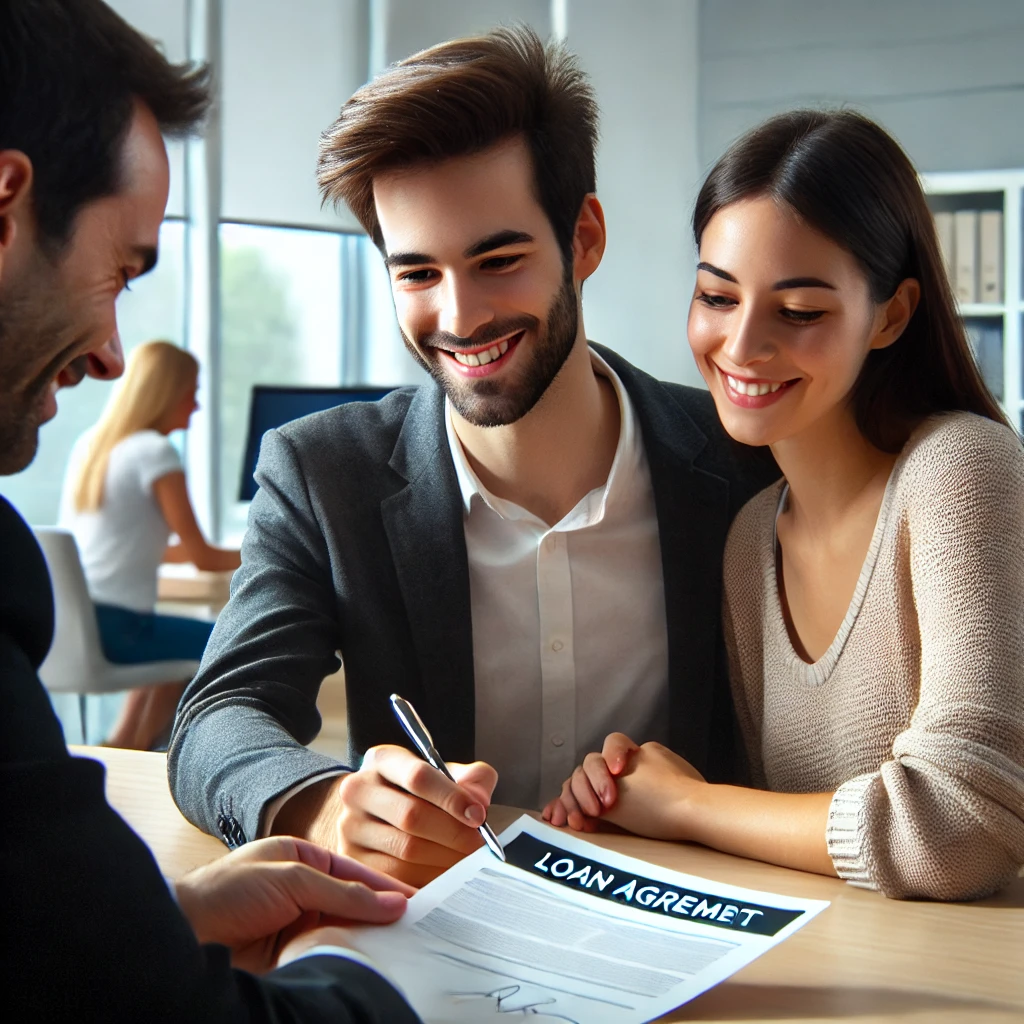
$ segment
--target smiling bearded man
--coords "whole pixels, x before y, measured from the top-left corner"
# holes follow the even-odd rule
[[[53,416],[55,409],[54,395],[57,379],[63,368],[69,385],[77,384],[86,373],[86,357],[80,357],[65,367],[67,348],[62,339],[73,336],[65,300],[56,282],[58,277],[55,269],[40,253],[27,275],[35,284],[30,287],[13,288],[0,279],[0,380],[4,381],[5,400],[0,407],[0,475],[15,473],[25,468],[34,458],[38,444],[39,427]],[[39,373],[31,374],[40,352],[46,349],[44,339],[61,338],[56,356]]]
[[[467,421],[479,427],[497,427],[515,423],[528,413],[549,389],[575,345],[579,326],[579,313],[571,265],[567,265],[560,288],[553,301],[542,328],[538,318],[527,314],[484,324],[469,338],[461,338],[444,331],[435,331],[414,343],[400,326],[403,339],[411,355],[444,390],[456,412]],[[519,371],[519,381],[493,380],[492,375],[511,354],[529,329],[539,339],[532,361]],[[444,352],[460,363],[460,370],[453,373],[444,369]],[[439,354],[433,358],[426,355],[431,349]]]
[[[55,631],[55,603],[44,557],[28,525],[0,496],[0,818],[6,823],[0,849],[0,919],[5,936],[3,1005],[10,1020],[41,1022],[215,1022],[238,1020],[412,1024],[418,1019],[396,990],[372,968],[349,957],[347,935],[334,928],[303,929],[321,918],[388,922],[401,915],[409,889],[310,844],[270,839],[169,884],[141,839],[105,801],[103,766],[70,753],[39,674]],[[6,0],[0,6],[0,476],[25,469],[35,455],[40,427],[57,413],[57,391],[89,377],[115,379],[124,368],[116,320],[116,299],[128,282],[153,268],[170,182],[163,132],[178,136],[197,130],[210,101],[206,69],[174,65],[100,0]],[[270,970],[283,951],[291,962],[262,979],[247,972]]]
[[[420,886],[480,844],[477,829],[491,800],[535,808],[557,793],[577,757],[614,728],[667,743],[710,777],[730,781],[737,771],[720,617],[722,551],[730,520],[747,499],[778,474],[773,462],[728,441],[707,392],[655,381],[610,351],[588,343],[582,317],[581,287],[600,265],[606,241],[604,214],[595,192],[596,103],[586,78],[569,52],[521,27],[443,44],[397,64],[354,94],[322,138],[319,177],[325,199],[348,204],[383,255],[405,344],[433,378],[427,384],[306,418],[264,436],[241,566],[197,676],[183,697],[168,756],[173,794],[187,818],[234,844],[270,832],[308,836]],[[321,725],[315,702],[322,679],[338,669],[337,651],[345,666],[352,765],[305,749]],[[407,750],[387,698],[398,691],[420,710],[458,782],[451,783]]]

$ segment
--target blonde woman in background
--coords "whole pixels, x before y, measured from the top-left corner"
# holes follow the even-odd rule
[[[167,341],[153,341],[139,347],[129,356],[126,372],[97,425],[76,442],[70,457],[61,500],[60,524],[75,535],[91,597],[95,603],[101,641],[108,660],[120,664],[181,659],[200,659],[213,625],[204,621],[156,614],[157,572],[161,562],[189,562],[206,571],[234,570],[240,563],[238,552],[210,546],[202,535],[190,501],[180,457],[167,435],[186,428],[195,409],[199,366],[193,356]],[[148,750],[168,728],[186,680],[170,680],[165,684],[132,690],[107,741],[114,746]],[[172,531],[179,543],[167,546]]]

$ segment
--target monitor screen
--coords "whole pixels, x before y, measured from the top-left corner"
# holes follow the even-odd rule
[[[328,388],[306,387],[284,387],[257,385],[252,390],[248,432],[239,493],[239,501],[251,501],[257,489],[254,475],[261,441],[265,432],[307,415],[351,402],[373,402],[382,398],[395,388],[389,387],[340,387]]]

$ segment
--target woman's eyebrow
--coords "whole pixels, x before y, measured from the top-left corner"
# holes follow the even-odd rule
[[[711,264],[703,261],[698,263],[697,270],[703,270],[732,283],[739,283],[735,277],[726,271]]]
[[[836,290],[836,286],[822,279],[814,277],[795,277],[778,281],[772,287],[773,291],[801,288],[822,288],[830,290]],[[697,264],[697,270],[703,270],[731,283],[739,284],[736,277],[730,273],[709,263],[702,261]]]
[[[778,281],[773,285],[772,290],[777,291],[789,289],[804,288],[823,288],[831,290],[837,290],[834,285],[819,278],[811,277],[796,277]]]

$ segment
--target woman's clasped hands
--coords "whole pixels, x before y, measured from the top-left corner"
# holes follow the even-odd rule
[[[699,772],[684,759],[658,742],[650,742],[638,745],[622,733],[612,733],[606,738],[601,753],[589,753],[563,785],[561,794],[545,806],[542,817],[553,825],[586,832],[597,831],[599,818],[631,832],[658,839],[683,840],[694,838],[692,827],[699,801],[708,785]]]

